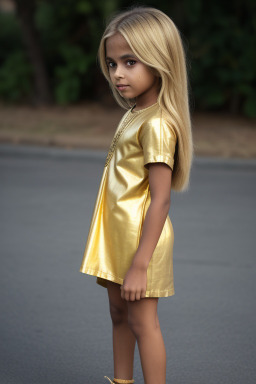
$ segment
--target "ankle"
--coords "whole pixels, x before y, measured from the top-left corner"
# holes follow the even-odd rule
[[[134,383],[134,379],[126,380],[122,379],[118,379],[114,378],[112,382],[107,376],[104,376],[104,378],[108,379],[110,383],[115,384],[132,384]]]

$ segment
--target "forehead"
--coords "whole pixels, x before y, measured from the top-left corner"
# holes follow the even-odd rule
[[[125,39],[120,33],[117,33],[112,36],[106,39],[106,56],[113,58],[116,58],[121,56],[125,54],[132,54],[134,55],[129,45]]]

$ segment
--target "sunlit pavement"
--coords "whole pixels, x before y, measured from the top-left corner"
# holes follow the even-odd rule
[[[79,271],[96,195],[103,170],[106,153],[94,151],[28,147],[0,145],[1,209],[1,228],[0,333],[0,384],[104,384],[104,375],[112,376],[111,324],[108,313],[108,301],[105,289],[95,284],[95,278],[83,275]],[[172,193],[170,214],[175,234],[174,254],[175,296],[159,300],[159,314],[167,351],[167,384],[249,384],[255,382],[256,372],[256,280],[255,276],[256,244],[255,198],[256,194],[256,160],[220,160],[201,158],[195,160],[192,171],[190,190],[183,194]],[[137,383],[143,383],[137,350],[134,376]]]

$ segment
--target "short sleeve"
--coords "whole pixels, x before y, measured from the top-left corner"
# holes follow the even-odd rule
[[[156,117],[158,118],[152,118],[144,123],[143,124],[140,131],[139,139],[143,149],[144,159],[144,165],[148,170],[148,164],[150,163],[161,162],[166,163],[173,171],[174,161],[174,157],[177,138],[175,133],[172,127],[164,119]]]

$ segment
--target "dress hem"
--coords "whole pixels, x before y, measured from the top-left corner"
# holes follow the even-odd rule
[[[115,283],[122,285],[123,283],[123,279],[106,272],[101,271],[97,271],[89,268],[83,269],[85,268],[80,268],[80,272],[82,273],[91,275],[97,277],[97,284],[98,284],[105,288],[107,287],[105,282],[101,280],[108,280]],[[170,290],[154,290],[146,291],[145,297],[169,297],[174,295],[175,293],[174,289]]]

